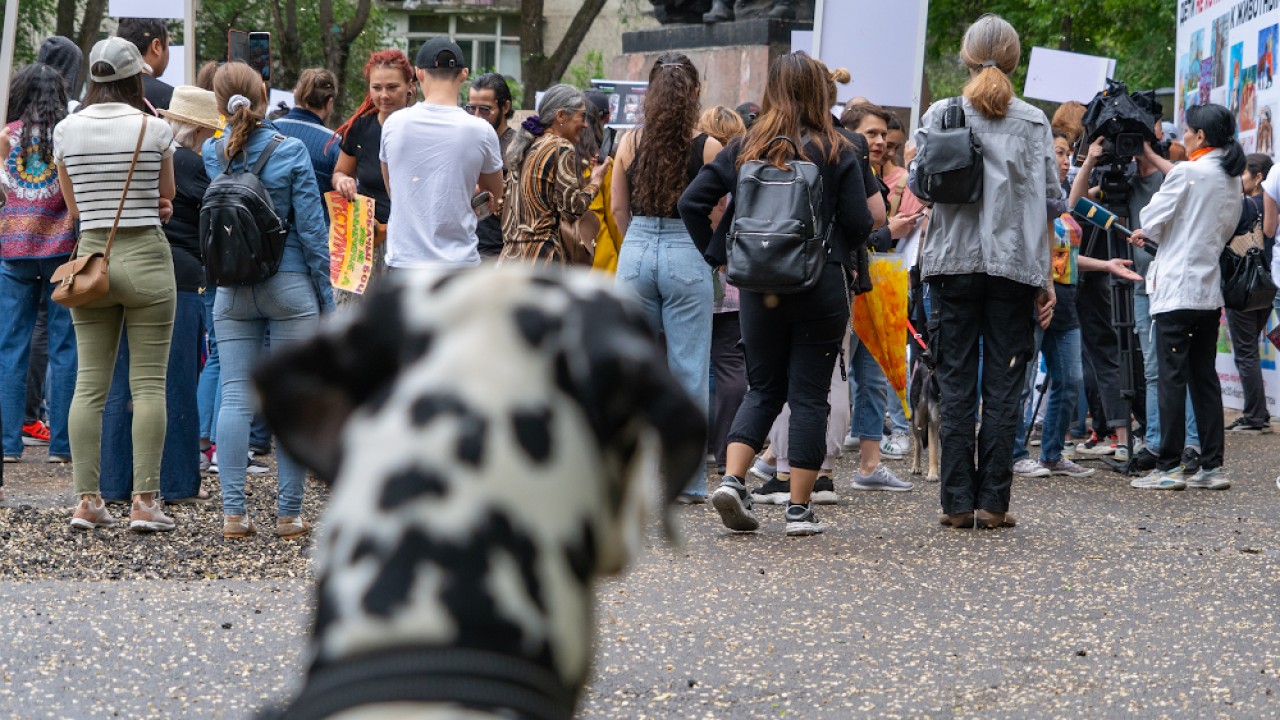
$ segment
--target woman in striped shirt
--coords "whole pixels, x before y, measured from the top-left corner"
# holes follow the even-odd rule
[[[63,193],[72,216],[81,221],[77,256],[104,251],[114,224],[117,228],[109,256],[109,292],[105,297],[71,311],[77,339],[79,366],[69,420],[75,492],[79,500],[70,525],[81,530],[114,523],[101,498],[99,484],[102,418],[122,329],[127,329],[130,345],[130,388],[133,399],[133,500],[129,528],[142,532],[174,530],[174,521],[162,512],[158,498],[161,456],[166,429],[165,387],[170,342],[176,303],[176,290],[170,248],[160,224],[171,215],[175,186],[172,161],[173,132],[166,122],[146,112],[141,75],[144,63],[135,45],[119,38],[110,38],[95,45],[90,54],[90,84],[81,111],[60,122],[54,132],[54,152]],[[136,146],[137,158],[132,178],[125,188]]]

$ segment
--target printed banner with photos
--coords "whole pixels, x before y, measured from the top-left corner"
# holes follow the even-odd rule
[[[1280,110],[1280,85],[1275,76],[1278,37],[1280,33],[1280,0],[1179,0],[1178,15],[1175,99],[1177,124],[1184,127],[1186,108],[1196,105],[1214,103],[1228,107],[1236,116],[1241,144],[1246,153],[1257,152],[1275,156],[1274,125]]]

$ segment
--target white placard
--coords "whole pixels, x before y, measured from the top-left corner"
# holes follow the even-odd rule
[[[184,46],[179,46],[171,45],[169,49],[169,61],[164,73],[158,79],[174,87],[186,85],[185,78],[186,64],[185,59],[186,55]]]
[[[108,15],[117,18],[156,18],[167,19],[184,17],[185,7],[184,0],[110,0],[109,4]]]
[[[797,30],[792,32],[791,39],[791,46],[792,52],[800,52],[802,51],[811,55],[813,54],[814,35],[814,31],[805,31]]]
[[[268,112],[275,111],[278,107],[280,102],[284,102],[288,107],[292,108],[296,106],[295,97],[292,91],[281,90],[273,88],[269,92],[269,105]]]
[[[812,43],[813,53],[830,68],[846,67],[853,77],[849,84],[837,86],[839,103],[860,96],[882,106],[911,107],[913,122],[919,116],[920,92],[924,58],[924,34],[929,0],[902,0],[898,2],[884,2],[880,0],[818,0],[815,13],[815,29]],[[793,33],[792,44],[797,45],[797,33]]]
[[[1103,89],[1108,78],[1115,77],[1116,59],[1037,47],[1033,47],[1028,66],[1024,91],[1026,97],[1053,102],[1076,101],[1087,104]]]

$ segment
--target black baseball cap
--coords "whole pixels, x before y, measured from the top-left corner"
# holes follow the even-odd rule
[[[441,36],[428,39],[419,50],[416,56],[416,67],[423,69],[434,69],[463,68],[467,67],[465,58],[461,49],[458,45],[447,37]]]

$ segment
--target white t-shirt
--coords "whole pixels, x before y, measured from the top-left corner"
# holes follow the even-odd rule
[[[467,114],[462,108],[421,102],[389,116],[382,126],[380,158],[387,165],[388,189],[392,200],[387,232],[387,264],[392,267],[466,267],[480,264],[476,233],[477,220],[470,202],[481,174],[499,172],[503,166],[498,136],[486,121]]]
[[[1280,170],[1268,173],[1261,186],[1264,193],[1280,206]],[[1271,269],[1273,278],[1280,277],[1277,273],[1280,269],[1280,262],[1276,262],[1280,257],[1280,252],[1274,252],[1272,260],[1272,265]]]

